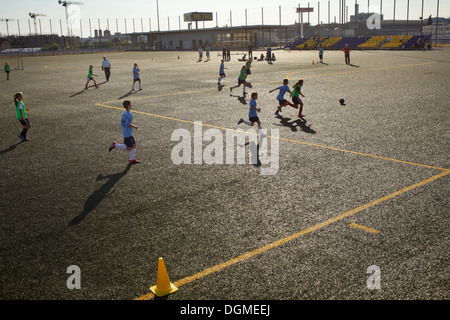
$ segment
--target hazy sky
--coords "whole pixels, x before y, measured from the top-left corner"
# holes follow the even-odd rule
[[[281,5],[281,24],[292,24],[298,21],[298,15],[294,11],[300,2],[301,7],[308,7],[308,1],[276,0],[250,0],[246,1],[238,0],[215,1],[183,0],[159,0],[159,30],[166,30],[187,29],[187,23],[183,21],[183,13],[196,11],[213,13],[214,21],[204,23],[205,27],[223,26],[232,24],[234,26],[245,25],[247,8],[247,25],[264,24],[280,24],[280,13],[279,9]],[[72,19],[72,26],[74,34],[78,35],[89,36],[90,29],[109,29],[113,32],[153,31],[158,30],[157,0],[75,0],[71,2],[81,2],[83,5],[69,5],[69,14]],[[63,34],[67,33],[65,10],[56,0],[0,0],[1,6],[0,19],[11,19],[8,23],[8,29],[5,21],[0,21],[0,32],[3,36],[8,33],[26,35],[35,31],[33,20],[29,18],[29,13],[46,14],[37,18],[42,21],[36,23],[38,32]],[[406,19],[407,7],[408,0],[345,0],[348,7],[348,16],[353,15],[355,2],[359,4],[361,12],[380,12],[380,1],[382,1],[385,19],[393,19],[394,1],[396,5],[395,16],[396,20]],[[314,25],[319,22],[328,23],[328,0],[309,1],[309,5],[314,8],[314,12],[309,15],[310,23]],[[422,0],[409,0],[409,19],[418,19],[421,14]],[[437,0],[424,0],[424,16],[436,16],[437,6]],[[439,0],[439,16],[450,18],[450,0]],[[339,20],[339,0],[330,0],[330,21]],[[304,22],[308,22],[308,15],[304,13]],[[203,27],[203,23],[199,22],[199,28]],[[232,13],[230,22],[230,9]]]

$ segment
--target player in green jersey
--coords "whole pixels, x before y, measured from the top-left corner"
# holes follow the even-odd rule
[[[8,62],[6,61],[4,66],[4,70],[7,76],[7,80],[11,80],[9,78],[10,71],[10,67]]]
[[[240,87],[242,83],[244,85],[243,88],[243,92],[244,96],[246,94],[245,90],[248,85],[245,80],[246,80],[247,73],[247,69],[245,64],[241,69],[240,73],[238,77],[238,85],[231,87],[230,88],[230,92],[235,88]]]
[[[30,128],[31,126],[29,121],[27,117],[25,105],[22,100],[23,100],[23,93],[21,92],[17,92],[14,96],[14,103],[16,107],[16,114],[17,118],[22,125],[23,127],[23,131],[19,134],[19,138],[23,141],[29,141],[29,140],[26,136],[27,132]]]
[[[89,89],[88,88],[88,84],[91,80],[94,81],[94,84],[96,88],[98,88],[97,84],[94,78],[93,77],[98,75],[93,74],[93,67],[94,66],[90,65],[88,73],[87,80],[85,87],[85,90]]]
[[[293,107],[297,109],[298,108],[299,109],[298,116],[298,117],[303,118],[304,116],[302,113],[303,107],[303,103],[299,96],[306,97],[302,94],[301,89],[303,85],[303,80],[299,80],[293,87],[292,98],[294,105]]]

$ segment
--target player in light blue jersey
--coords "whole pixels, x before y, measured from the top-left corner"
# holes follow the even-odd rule
[[[226,77],[224,69],[226,69],[224,65],[224,61],[222,58],[219,70],[219,74],[218,83],[216,84],[220,85],[222,79]]]
[[[131,111],[131,102],[127,100],[123,101],[123,105],[126,110],[123,114],[121,119],[121,123],[123,134],[124,140],[124,144],[118,144],[114,141],[111,145],[109,149],[110,153],[116,147],[120,149],[131,151],[130,159],[128,164],[136,164],[140,162],[135,159],[136,148],[136,144],[135,140],[133,136],[133,129],[138,129],[138,127],[132,123],[133,119]]]
[[[270,92],[270,93],[276,90],[279,90],[279,95],[278,93],[277,99],[279,103],[279,105],[276,110],[275,115],[279,116],[279,112],[283,111],[281,109],[281,108],[287,105],[293,106],[294,108],[294,105],[285,99],[284,100],[284,95],[288,92],[291,96],[292,94],[288,85],[289,82],[288,79],[284,79],[283,81],[283,85],[274,89],[268,92]]]
[[[139,90],[142,90],[141,86],[140,71],[139,67],[138,67],[137,63],[135,63],[133,69],[133,80],[132,91],[134,91],[134,86],[137,81],[139,84]]]
[[[257,123],[261,138],[263,136],[262,132],[262,128],[260,120],[257,114],[261,111],[261,109],[257,107],[257,103],[256,101],[258,97],[258,96],[257,92],[253,92],[251,95],[251,99],[249,105],[249,112],[248,116],[250,121],[246,121],[242,118],[238,121],[238,125],[242,123],[244,123],[250,126],[254,126],[254,123]]]

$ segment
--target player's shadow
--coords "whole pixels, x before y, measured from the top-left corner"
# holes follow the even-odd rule
[[[0,150],[0,155],[2,155],[6,153],[14,150],[18,145],[22,143],[23,142],[19,142],[15,144],[10,146],[9,148],[2,150]]]
[[[118,100],[125,98],[129,96],[138,92],[139,91],[134,90],[130,90],[129,92],[125,94],[118,98]]]
[[[239,102],[244,105],[248,104],[247,103],[245,96],[246,95],[240,96],[238,96],[230,94],[231,95],[229,96],[236,97]]]
[[[76,93],[74,93],[74,94],[69,97],[72,98],[78,95],[82,94],[87,90],[84,89]]]
[[[225,85],[219,84],[218,87],[218,91],[221,92],[223,88],[224,86],[225,88]]]
[[[359,68],[360,66],[352,64],[349,64],[349,66]]]
[[[108,196],[114,193],[115,190],[110,193],[111,189],[115,186],[118,181],[127,174],[130,169],[131,165],[129,164],[124,170],[118,173],[105,176],[99,174],[96,180],[97,181],[108,179],[100,188],[96,190],[89,196],[84,205],[83,212],[74,218],[69,222],[69,226],[73,226],[78,224],[91,212],[98,206],[101,201],[102,201]]]
[[[250,151],[252,151],[249,156],[250,157],[249,161],[256,167],[260,167],[262,164],[260,160],[260,153],[259,155],[260,149],[260,145],[258,141],[255,146],[255,142],[254,141],[250,141],[248,142],[247,142],[243,145],[238,145],[240,144],[236,145],[241,148],[245,148],[245,147],[249,146]]]
[[[306,125],[307,121],[306,119],[302,118],[297,119],[293,121],[289,121],[292,119],[290,118],[285,118],[280,116],[279,118],[281,123],[276,125],[283,126],[290,128],[292,132],[298,132],[300,128],[300,130],[306,133],[315,134],[317,134],[315,130],[311,128],[311,125]]]

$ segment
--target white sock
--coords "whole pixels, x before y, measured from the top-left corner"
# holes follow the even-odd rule
[[[136,148],[134,148],[131,150],[130,159],[131,160],[133,160],[135,156],[136,152]]]
[[[122,144],[115,144],[115,148],[116,147],[120,149],[124,149],[125,150],[126,149],[126,145]]]

